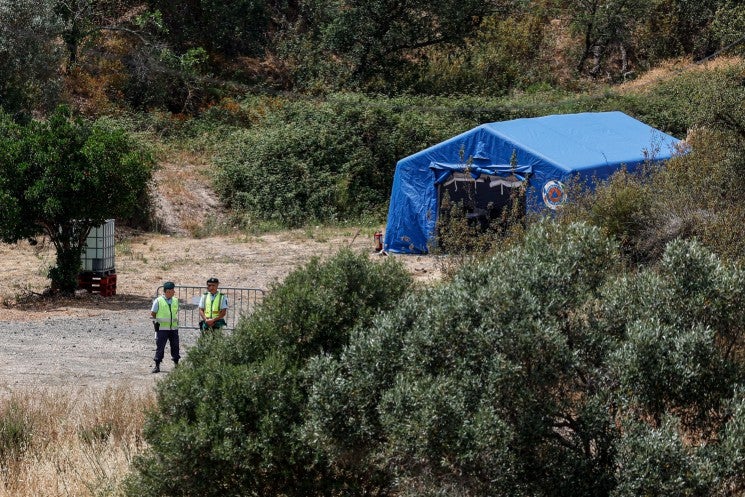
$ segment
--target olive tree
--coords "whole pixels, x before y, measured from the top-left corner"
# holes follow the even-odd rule
[[[451,282],[408,299],[372,329],[357,329],[339,358],[320,357],[311,366],[314,377],[307,428],[309,438],[317,441],[340,470],[363,473],[372,467],[384,472],[399,495],[603,495],[612,487],[613,427],[609,413],[610,400],[601,364],[620,338],[587,325],[590,306],[608,276],[617,272],[619,261],[616,247],[595,229],[575,225],[565,234],[546,225],[530,231],[523,246],[502,252],[486,263],[465,267]]]
[[[338,357],[320,356],[308,366],[313,378],[305,434],[341,473],[386,475],[366,482],[366,494],[537,496],[715,495],[718,488],[742,488],[742,479],[734,468],[742,459],[742,368],[735,350],[741,351],[745,318],[741,303],[745,286],[742,270],[723,263],[695,242],[671,242],[659,266],[628,274],[623,271],[618,248],[595,228],[574,224],[563,226],[538,225],[529,230],[523,244],[497,254],[489,261],[464,268],[453,280],[407,299],[371,327],[354,329],[347,346]]]
[[[73,117],[67,108],[61,106],[45,121],[35,120],[26,125],[18,125],[6,115],[0,115],[0,205],[4,214],[0,223],[0,240],[11,243],[45,234],[56,248],[56,266],[49,271],[53,289],[68,293],[75,291],[81,263],[81,252],[91,227],[100,225],[110,217],[127,218],[147,206],[147,187],[153,164],[152,157],[123,132]]]
[[[393,84],[397,75],[410,64],[418,50],[428,47],[462,42],[466,36],[477,28],[482,18],[493,10],[493,6],[486,2],[470,0],[461,1],[445,0],[426,1],[416,0],[379,0],[369,1],[307,0],[301,3],[300,13],[294,27],[297,36],[284,48],[285,54],[290,60],[295,60],[299,70],[307,70],[308,61],[312,60],[313,70],[331,72],[330,77],[337,82],[347,79],[352,82],[372,82],[379,77]]]
[[[0,0],[0,108],[17,115],[29,115],[31,110],[37,105],[55,101],[60,85],[58,71],[61,54],[55,37],[60,28],[60,21],[54,12],[54,3],[50,0]]]

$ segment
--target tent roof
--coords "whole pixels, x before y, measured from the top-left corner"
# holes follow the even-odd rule
[[[486,131],[527,151],[568,172],[592,169],[602,165],[617,165],[634,163],[645,159],[647,155],[654,156],[654,148],[659,146],[658,152],[669,158],[671,152],[666,147],[676,144],[677,140],[621,112],[612,112],[571,114],[519,119],[482,125]]]
[[[435,163],[451,161],[458,158],[457,154],[462,149],[466,154],[470,151],[476,164],[481,159],[495,159],[493,147],[494,141],[533,157],[535,161],[547,163],[567,173],[596,169],[605,166],[633,165],[648,159],[665,159],[670,157],[679,140],[619,111],[608,112],[553,115],[484,124],[402,159],[399,163],[416,162],[426,158]],[[466,155],[461,160],[462,164],[470,157]]]

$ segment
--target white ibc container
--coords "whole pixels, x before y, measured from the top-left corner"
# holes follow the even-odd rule
[[[114,219],[108,219],[100,226],[91,228],[81,255],[82,263],[82,271],[104,274],[115,273],[115,256]]]

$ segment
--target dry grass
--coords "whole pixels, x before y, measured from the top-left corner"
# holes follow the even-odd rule
[[[10,393],[0,404],[0,497],[113,496],[123,495],[121,488],[122,479],[127,473],[133,457],[145,448],[142,432],[145,411],[154,405],[155,399],[151,390],[139,391],[130,387],[118,387],[104,390],[36,390]]]
[[[741,57],[731,56],[721,56],[703,63],[696,63],[688,59],[672,59],[662,63],[633,80],[623,84],[618,88],[622,92],[637,92],[645,88],[652,89],[655,84],[672,79],[677,75],[683,72],[701,72],[725,68],[740,65],[744,62]]]
[[[211,185],[211,179],[209,175],[211,168],[201,155],[182,151],[168,153],[168,159],[161,161],[158,168],[154,174],[154,201],[157,212],[158,230],[168,233],[175,233],[191,235],[212,213],[212,217],[223,216],[224,212]]]

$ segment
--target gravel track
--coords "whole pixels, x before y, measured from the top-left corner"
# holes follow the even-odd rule
[[[103,388],[127,385],[144,386],[152,385],[159,377],[163,377],[172,367],[167,346],[161,374],[150,374],[154,352],[154,334],[148,312],[141,310],[108,311],[92,317],[73,318],[69,317],[53,317],[22,322],[3,322],[3,345],[0,349],[0,374],[4,388],[9,391],[21,387],[88,387]],[[181,353],[185,358],[189,348],[195,344],[199,331],[185,329],[180,331]]]
[[[0,283],[0,393],[22,388],[102,388],[129,385],[148,388],[167,375],[172,367],[167,346],[161,374],[151,374],[155,343],[149,311],[155,291],[163,281],[172,280],[178,285],[202,285],[209,276],[218,276],[223,287],[270,289],[272,283],[280,280],[314,256],[329,257],[345,246],[370,253],[373,258],[381,258],[372,252],[372,234],[341,231],[309,235],[305,232],[287,232],[251,237],[240,235],[196,239],[186,237],[149,234],[131,238],[116,247],[117,295],[105,297],[85,293],[72,298],[43,298],[39,296],[49,283],[45,266],[54,260],[51,246],[31,247],[24,243],[12,245],[0,244],[0,259],[5,277]],[[433,258],[412,256],[400,258],[417,281],[426,281],[439,276]],[[197,342],[198,330],[182,329],[180,335],[182,359],[187,360],[188,349]]]

